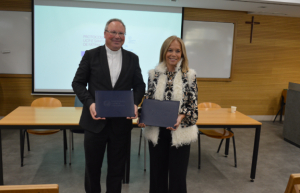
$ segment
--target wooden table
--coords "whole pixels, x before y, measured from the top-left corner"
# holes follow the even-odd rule
[[[255,178],[257,162],[258,153],[260,136],[261,128],[262,123],[259,122],[237,111],[235,112],[237,113],[231,113],[231,109],[229,108],[222,108],[218,109],[210,108],[199,108],[197,124],[198,128],[255,128],[255,134],[252,161],[250,177],[251,181],[253,182]],[[229,144],[229,139],[227,139],[226,142],[226,148],[225,152],[229,153],[228,152]]]
[[[19,107],[0,120],[0,129],[19,129],[21,133],[21,129],[38,129],[42,128],[51,129],[82,129],[79,125],[79,121],[82,109],[82,107]],[[261,127],[261,123],[239,112],[234,113],[230,113],[230,109],[223,108],[221,109],[208,109],[204,108],[199,110],[199,118],[196,125],[200,128],[221,128],[225,127],[234,128],[256,128],[255,136],[253,154],[251,172],[250,177],[252,181],[255,179],[259,142]],[[1,131],[0,133],[0,185],[3,185],[3,173],[2,152]],[[129,183],[130,160],[127,161],[126,172],[124,178],[126,183]],[[132,123],[136,124],[135,119]],[[19,140],[22,142],[23,138]]]
[[[79,126],[79,122],[82,110],[82,107],[34,107],[22,106],[17,108],[2,119],[0,121],[0,185],[4,185],[3,178],[3,169],[2,154],[2,150],[1,129],[20,129],[20,148],[22,151],[21,145],[24,141],[22,130],[27,129],[59,129],[64,130],[64,135],[66,134],[65,130],[70,129],[83,129]],[[129,183],[130,167],[130,142],[128,148],[128,153],[125,170],[123,181],[123,183]],[[137,125],[137,119],[133,120],[133,125]],[[131,137],[127,140],[131,141]],[[64,159],[66,160],[66,156]]]
[[[60,129],[64,130],[69,129],[82,129],[79,125],[79,121],[82,111],[82,107],[23,107],[21,106],[16,109],[0,120],[0,185],[3,185],[3,171],[2,152],[2,148],[1,129],[20,129],[20,147],[23,142],[24,138],[22,132],[23,129]]]

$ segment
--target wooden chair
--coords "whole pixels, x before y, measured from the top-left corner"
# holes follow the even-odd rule
[[[300,193],[300,184],[296,184],[295,186],[294,184],[294,188],[292,193]]]
[[[41,184],[39,185],[6,185],[0,186],[0,193],[59,193],[59,188],[58,184]]]
[[[217,153],[219,153],[219,151],[223,142],[224,139],[228,139],[232,138],[233,142],[234,152],[234,157],[235,167],[237,167],[236,155],[236,151],[234,135],[234,134],[229,127],[225,129],[199,129],[198,138],[198,169],[200,169],[201,163],[201,153],[200,138],[200,134],[203,134],[207,136],[212,138],[221,139],[221,141],[218,148]],[[209,102],[204,102],[199,104],[198,103],[198,108],[217,108],[215,109],[221,108],[221,106],[217,104]],[[227,157],[226,153],[225,152],[225,157]],[[229,140],[228,143],[229,145]]]
[[[32,107],[62,107],[62,105],[61,103],[58,99],[50,97],[42,97],[44,98],[39,98],[33,101],[31,104]],[[30,146],[28,133],[36,135],[47,135],[54,134],[60,131],[60,129],[54,129],[56,130],[48,129],[26,129],[28,130],[24,130],[24,137],[27,136],[27,141],[28,151],[30,151]],[[64,136],[64,141],[63,139],[64,145],[64,162],[66,165],[66,153],[67,145],[66,132],[67,131],[63,130]],[[23,166],[24,152],[25,140],[24,138],[24,143],[22,144],[21,151],[21,167]]]
[[[80,129],[70,129],[69,138],[69,145],[70,149],[69,154],[69,165],[71,165],[71,160],[72,150],[74,150],[73,134],[74,133],[80,134],[84,134],[84,130]],[[74,107],[83,107],[83,105],[76,95],[75,98]]]
[[[300,174],[291,174],[287,185],[286,189],[284,193],[299,193],[300,176]]]

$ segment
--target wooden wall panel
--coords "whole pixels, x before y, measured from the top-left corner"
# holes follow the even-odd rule
[[[237,106],[238,110],[248,115],[275,115],[279,109],[281,92],[288,87],[288,82],[293,82],[300,83],[300,18],[282,17],[276,16],[250,15],[244,12],[232,11],[185,8],[184,15],[184,20],[227,22],[236,22],[236,27],[235,50],[233,59],[234,65],[232,71],[232,82],[224,82],[198,81],[199,93],[198,102],[212,101],[219,104],[223,107]],[[36,98],[41,96],[31,96],[31,77],[0,77],[0,116],[4,116],[18,106],[23,105],[29,105]],[[13,10],[15,6],[20,7],[17,9],[30,10],[31,1],[11,0],[1,0],[0,7],[1,10],[8,9]],[[252,16],[255,16],[255,20],[261,24],[254,26],[254,30],[252,43],[250,45],[250,33],[251,25],[245,23],[245,21],[251,21]],[[54,96],[61,100],[64,106],[73,106],[74,101],[74,97]]]
[[[0,10],[9,11],[25,11],[30,12],[32,11],[31,4],[32,0],[1,0],[0,3]]]
[[[237,106],[238,110],[248,115],[275,115],[279,109],[280,98],[282,90],[288,88],[288,82],[293,82],[300,83],[300,25],[300,18],[257,15],[250,15],[244,12],[227,11],[209,10],[186,8],[184,14],[184,19],[188,20],[207,21],[236,21],[237,35],[236,33],[233,73],[232,82],[208,82],[198,81],[199,93],[199,97],[198,102],[211,101],[219,104],[223,107]],[[251,21],[252,16],[255,16],[255,21],[261,23],[258,25],[254,25],[253,38],[250,45],[250,33],[251,25],[245,23],[245,21]]]
[[[75,97],[73,96],[49,96],[31,95],[32,86],[32,81],[31,76],[29,77],[20,77],[16,76],[10,77],[4,76],[0,76],[0,116],[5,116],[19,106],[30,106],[32,101],[38,98],[43,97],[53,97],[59,99],[62,103],[63,106],[74,106]]]

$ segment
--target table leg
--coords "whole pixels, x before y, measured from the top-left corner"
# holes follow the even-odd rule
[[[20,129],[20,153],[21,163],[21,167],[23,167],[24,152],[24,137],[25,133],[23,129]]]
[[[0,185],[4,185],[3,176],[3,169],[2,154],[2,144],[1,129],[0,131]]]
[[[147,150],[146,145],[147,147],[147,141],[145,137],[144,138],[144,171],[146,171],[146,158]]]
[[[258,156],[259,142],[260,138],[261,126],[257,126],[256,128],[255,135],[254,143],[253,154],[251,170],[250,179],[251,177],[251,182],[254,182],[256,172],[257,160]]]
[[[63,139],[64,153],[64,164],[66,164],[66,152],[67,146],[66,133],[66,129],[64,129],[63,132]]]
[[[200,130],[198,133],[198,169],[202,168],[201,167],[201,147],[200,134]]]
[[[72,142],[72,133],[70,129],[69,131],[69,165],[71,165],[71,156],[73,147],[72,144],[73,140]]]
[[[142,129],[141,127],[140,134],[139,145],[138,156],[140,156],[140,150],[141,146],[142,134]]]

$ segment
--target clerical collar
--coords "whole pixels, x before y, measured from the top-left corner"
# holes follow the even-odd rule
[[[110,49],[105,45],[105,46],[107,53],[112,54],[117,54],[121,52],[121,47],[119,50],[115,51],[114,51]]]

